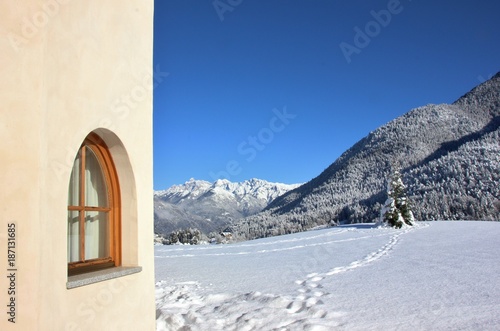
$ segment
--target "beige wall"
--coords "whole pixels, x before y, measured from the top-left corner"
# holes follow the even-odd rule
[[[1,0],[0,8],[0,253],[0,308],[0,330],[155,330],[153,245],[152,164],[152,58],[153,0],[22,0]],[[123,265],[140,266],[144,269],[139,273],[70,290],[66,289],[67,275],[66,231],[68,183],[73,160],[83,139],[92,131],[99,132],[109,146],[119,172],[123,209]],[[16,223],[16,324],[7,322],[8,299],[7,258],[7,227],[9,223]]]

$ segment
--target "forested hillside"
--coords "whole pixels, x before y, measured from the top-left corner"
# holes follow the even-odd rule
[[[316,178],[276,199],[260,214],[235,222],[230,229],[236,234],[247,239],[301,231],[312,227],[332,223],[370,222],[378,217],[381,205],[386,197],[385,189],[392,165],[400,166],[417,219],[471,219],[500,220],[500,195],[499,191],[500,151],[499,127],[500,123],[500,72],[492,78],[469,92],[452,104],[430,105],[414,109],[370,133],[343,154]]]

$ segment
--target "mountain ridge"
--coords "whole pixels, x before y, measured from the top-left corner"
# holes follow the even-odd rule
[[[155,233],[165,233],[190,227],[197,228],[207,234],[212,231],[219,231],[233,220],[255,214],[265,208],[267,204],[280,195],[301,184],[290,184],[274,183],[254,178],[237,183],[224,179],[219,179],[212,183],[204,180],[196,180],[192,178],[183,184],[172,186],[168,189],[154,192],[155,217]]]
[[[489,80],[477,86],[450,104],[431,104],[416,108],[372,131],[346,151],[320,174],[305,184],[282,195],[269,204],[263,212],[234,224],[232,229],[247,239],[250,232],[262,236],[287,233],[333,222],[369,222],[377,217],[385,196],[386,183],[392,164],[399,164],[405,181],[409,181],[408,192],[414,201],[418,215],[433,218],[453,219],[457,217],[485,219],[500,219],[500,196],[492,185],[484,188],[482,192],[487,202],[476,196],[470,212],[462,210],[459,203],[438,204],[438,196],[434,195],[433,201],[422,198],[419,186],[428,181],[437,180],[442,186],[444,200],[456,200],[470,206],[468,192],[470,184],[461,173],[469,173],[476,181],[485,176],[472,167],[477,163],[481,163],[488,176],[497,180],[500,171],[498,162],[486,162],[490,160],[495,160],[500,148],[494,140],[499,130],[500,117],[500,72]],[[458,174],[464,181],[455,183],[453,188],[428,170],[411,173],[416,169],[430,167],[436,171],[444,171],[448,168],[454,168],[459,161],[461,166]],[[478,152],[477,144],[483,141],[492,147]],[[455,152],[457,161],[445,157]],[[425,178],[412,178],[418,174],[427,173]],[[432,207],[432,202],[441,206],[442,211]],[[475,151],[469,156],[462,154],[469,150]],[[491,210],[483,210],[482,204],[489,206]],[[457,212],[444,212],[451,207]],[[417,210],[427,210],[423,214]]]

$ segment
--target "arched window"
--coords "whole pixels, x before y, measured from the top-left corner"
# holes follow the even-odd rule
[[[120,203],[119,184],[114,164],[109,151],[103,140],[96,134],[92,133],[88,136],[80,147],[74,162],[69,184],[68,203],[68,242],[67,247],[68,275],[72,275],[121,265],[120,220]]]

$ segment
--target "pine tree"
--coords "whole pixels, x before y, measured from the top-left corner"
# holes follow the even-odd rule
[[[388,197],[381,211],[381,222],[388,224],[393,227],[398,228],[405,226],[412,226],[415,221],[411,208],[411,204],[406,194],[406,188],[403,182],[398,168],[394,167],[394,170],[388,184],[387,193]]]

